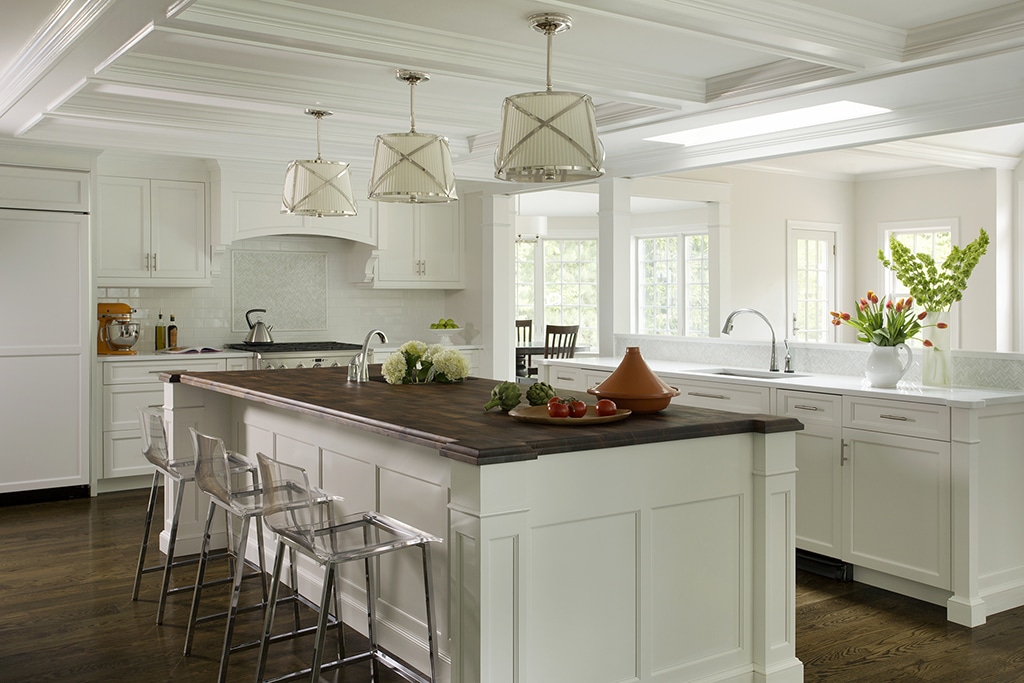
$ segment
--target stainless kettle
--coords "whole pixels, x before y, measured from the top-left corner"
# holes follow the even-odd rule
[[[250,330],[245,340],[245,343],[252,344],[269,344],[273,342],[271,334],[272,326],[265,325],[262,320],[258,320],[254,323],[249,316],[254,313],[265,313],[267,309],[251,309],[246,312],[245,317]]]

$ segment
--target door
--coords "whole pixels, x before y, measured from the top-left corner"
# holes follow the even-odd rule
[[[207,257],[205,184],[199,182],[151,180],[152,233],[151,242],[153,278],[205,278]]]
[[[101,177],[98,182],[98,202],[95,252],[96,276],[101,277],[127,277],[146,280],[151,277],[150,210],[150,186],[148,180],[143,179],[112,177]]]
[[[0,292],[0,319],[10,324],[0,325],[0,434],[4,434],[0,453],[0,493],[89,484],[89,372],[92,359],[91,331],[94,327],[89,295],[89,216],[42,211],[0,210]]]
[[[836,233],[840,226],[836,224],[811,223],[795,221],[788,221],[789,254],[788,259],[788,337],[798,341],[821,342],[836,341],[835,328],[831,323],[830,311],[837,310],[835,302],[836,262]]]

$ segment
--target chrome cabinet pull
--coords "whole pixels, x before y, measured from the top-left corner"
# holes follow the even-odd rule
[[[698,397],[721,400],[731,400],[731,397],[723,395],[712,394],[699,392],[690,391],[687,395]]]
[[[152,262],[153,266],[151,270],[156,271],[158,270],[157,261],[157,253],[154,252],[152,255]]]
[[[901,415],[881,414],[878,416],[882,419],[894,420],[899,421],[910,421],[910,418]]]
[[[849,459],[846,453],[849,446],[847,441],[843,440],[841,443],[841,454],[840,465],[844,466]]]
[[[804,410],[811,411],[816,411],[821,410],[817,407],[808,405],[798,404],[794,405],[794,409]]]
[[[575,381],[575,377],[556,376],[557,381],[558,380],[565,381]]]
[[[150,265],[151,255],[150,253],[146,253],[145,258],[145,268],[148,272],[151,268]]]

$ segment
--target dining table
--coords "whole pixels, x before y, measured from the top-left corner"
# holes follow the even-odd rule
[[[527,364],[528,358],[536,355],[543,356],[545,349],[545,343],[541,340],[530,342],[518,342],[515,348],[516,358],[516,377],[528,377]],[[574,353],[588,352],[592,349],[590,346],[577,344],[574,348]]]

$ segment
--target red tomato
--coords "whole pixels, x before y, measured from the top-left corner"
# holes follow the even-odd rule
[[[615,403],[609,399],[600,399],[596,404],[596,409],[598,416],[607,416],[616,414],[617,410],[617,407]]]
[[[558,402],[550,403],[547,408],[549,416],[555,418],[564,418],[569,416],[570,412],[570,407],[564,403]]]
[[[587,406],[583,401],[572,399],[569,405],[570,409],[570,417],[575,418],[581,418],[585,416],[587,412]]]
[[[551,405],[555,403],[562,403],[563,401],[564,400],[557,396],[554,396],[548,400],[547,405]]]

